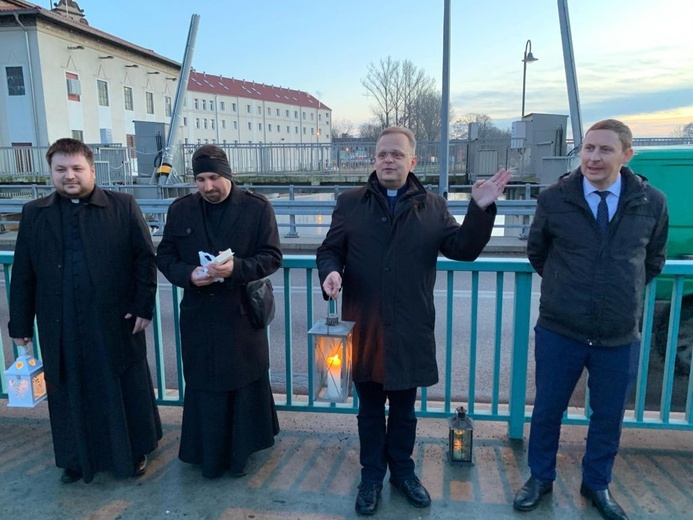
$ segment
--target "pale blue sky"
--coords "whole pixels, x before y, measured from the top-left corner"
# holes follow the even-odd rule
[[[199,71],[307,91],[332,108],[334,122],[351,121],[354,127],[369,119],[371,102],[361,84],[369,63],[391,56],[400,60],[409,59],[442,86],[442,38],[443,0],[119,0],[79,0],[90,25],[181,62],[192,13],[198,13],[200,21],[193,66]],[[574,0],[568,1],[584,125],[612,116],[630,123],[636,136],[669,136],[676,126],[693,121],[693,39],[691,35],[690,0]],[[558,13],[557,0],[451,0],[451,102],[457,116],[472,112],[486,113],[503,129],[519,118],[521,109],[522,61],[526,40],[532,40],[532,52],[540,60],[527,66],[526,112],[569,114]],[[35,2],[46,8],[49,2]]]

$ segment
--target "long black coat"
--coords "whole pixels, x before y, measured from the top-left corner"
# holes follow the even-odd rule
[[[196,390],[223,392],[236,390],[258,379],[269,366],[269,349],[266,330],[254,328],[248,315],[248,303],[245,293],[245,283],[271,275],[281,266],[282,256],[276,220],[271,204],[261,195],[242,190],[234,185],[216,246],[217,251],[213,251],[206,234],[203,209],[204,199],[197,193],[178,198],[170,207],[162,241],[157,250],[157,266],[171,283],[184,289],[180,321],[184,374],[187,387]],[[234,268],[231,276],[222,282],[203,287],[194,286],[190,280],[193,270],[200,265],[198,251],[204,251],[213,254],[230,247],[234,253]]]
[[[156,269],[150,233],[135,199],[127,194],[107,191],[96,186],[81,217],[80,228],[87,265],[91,279],[98,289],[93,296],[113,372],[118,376],[135,363],[147,357],[144,332],[132,335],[132,321],[124,318],[127,313],[147,319],[152,319],[156,290]],[[33,337],[34,316],[37,321],[46,380],[49,385],[58,383],[62,363],[60,343],[63,329],[63,242],[59,195],[53,194],[28,203],[24,206],[15,249],[14,263],[12,272],[9,333],[12,338]]]
[[[327,236],[317,252],[317,262],[321,284],[330,272],[337,270],[343,277],[342,318],[356,323],[354,330],[353,377],[355,382],[375,381],[383,384],[386,390],[399,390],[436,384],[438,380],[434,331],[435,315],[433,292],[436,276],[436,263],[439,252],[452,259],[470,261],[476,259],[490,238],[496,212],[495,204],[483,211],[471,200],[465,222],[460,226],[449,212],[445,198],[425,190],[413,173],[409,173],[407,191],[397,203],[393,217],[390,213],[385,198],[379,190],[377,178],[373,172],[366,186],[343,193],[338,199]]]

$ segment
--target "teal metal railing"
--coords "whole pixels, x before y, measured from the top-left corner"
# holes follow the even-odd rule
[[[483,258],[470,263],[439,259],[436,297],[439,313],[436,329],[439,342],[440,384],[421,390],[417,413],[422,417],[448,417],[457,405],[464,403],[475,420],[507,422],[509,438],[522,438],[524,425],[531,417],[533,378],[530,349],[538,299],[538,278],[525,258]],[[358,407],[357,396],[344,404],[318,402],[313,399],[312,385],[313,349],[306,332],[327,308],[318,285],[315,258],[311,256],[285,256],[281,272],[276,274],[274,283],[277,301],[277,317],[268,330],[270,335],[272,384],[278,408],[282,410],[356,414]],[[632,427],[693,431],[693,379],[675,373],[675,361],[684,283],[693,279],[693,261],[668,261],[662,274],[673,279],[673,285],[666,354],[656,374],[649,368],[656,354],[651,353],[656,281],[649,285],[646,294],[640,364],[633,403],[626,411],[625,426]],[[184,385],[179,328],[179,304],[183,290],[161,283],[158,289],[154,319],[148,331],[159,405],[182,405]],[[584,400],[571,406],[564,419],[565,424],[587,424],[589,420],[589,396],[586,390]],[[6,316],[13,252],[0,252],[7,298],[0,314]],[[16,353],[3,329],[0,357],[5,368]],[[3,377],[1,397],[7,397],[6,383]],[[653,406],[653,387],[660,393]],[[41,357],[37,340],[34,356]],[[679,401],[672,406],[675,395]]]

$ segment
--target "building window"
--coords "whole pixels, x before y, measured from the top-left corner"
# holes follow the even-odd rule
[[[261,132],[262,128],[262,123],[258,123],[258,130],[260,130]]]
[[[238,128],[237,123],[237,121],[233,121],[233,128],[236,129]]]
[[[276,110],[276,116],[280,116],[280,110],[278,107]]]
[[[214,101],[210,100],[210,111],[214,111]]]
[[[310,117],[311,121],[314,120],[314,114],[312,113],[311,112]]]
[[[202,110],[206,110],[207,108],[207,102],[206,100],[202,100]]]
[[[194,101],[194,109],[197,110],[199,109],[199,99],[195,98]]]
[[[322,116],[323,115],[319,114],[319,121],[322,121]]]
[[[299,128],[297,125],[295,128],[295,134],[298,134],[299,132]]]
[[[249,122],[246,124],[248,125],[248,129],[251,130],[252,130],[252,124],[253,123]]]
[[[153,114],[155,113],[154,102],[154,94],[151,92],[145,92],[146,104],[146,110],[147,114]]]
[[[267,109],[267,114],[270,115],[271,115],[271,109],[269,106]]]
[[[297,120],[299,116],[298,115],[298,111],[294,111],[294,116]]]
[[[187,117],[184,116],[183,119],[183,126],[187,126]]]
[[[249,103],[247,106],[247,113],[251,113],[251,106]]]
[[[310,131],[311,129],[311,135],[314,135],[314,128],[311,127]]]
[[[325,116],[326,120],[329,120],[329,112],[326,112]]]
[[[108,85],[106,81],[101,80],[97,80],[98,102],[99,106],[109,106]]]
[[[81,84],[78,75],[73,73],[66,72],[66,79],[68,96],[68,100],[75,101],[79,102],[81,93]]]
[[[203,128],[206,129],[208,128],[208,121],[205,117],[203,120]]]
[[[302,113],[302,119],[305,120],[306,118],[306,114],[304,110]]]
[[[215,120],[213,119],[211,120],[210,121],[211,129],[215,129]]]
[[[258,105],[257,108],[257,113],[260,114],[262,113],[262,109],[261,106]]]
[[[224,101],[220,101],[220,110],[223,111],[225,110],[225,103]]]
[[[287,108],[286,112],[286,116],[287,118],[290,117],[290,112]]]
[[[23,72],[23,68],[20,66],[14,66],[12,67],[6,67],[6,71],[8,91],[8,96],[21,96],[25,95],[25,88]]]
[[[276,125],[277,129],[278,134],[279,133],[281,132],[281,128],[279,124]]]
[[[221,120],[222,129],[226,129],[226,122],[225,120]]]
[[[195,125],[198,130],[200,127],[200,118],[196,118],[195,121]]]
[[[290,133],[290,126],[287,125],[286,128],[286,132],[289,133]]]
[[[125,110],[129,110],[130,111],[134,110],[133,92],[131,87],[123,86],[124,92],[124,104]]]
[[[307,130],[306,127],[303,127],[303,133],[305,136],[307,132],[305,131]]]
[[[232,103],[232,111],[235,112],[236,112],[236,103]]]
[[[83,131],[81,130],[72,130],[71,133],[72,138],[83,142]]]
[[[268,132],[270,132],[271,134],[272,130],[272,125],[270,124],[268,124]]]
[[[172,113],[172,98],[169,96],[165,96],[165,113],[166,117],[171,117]]]

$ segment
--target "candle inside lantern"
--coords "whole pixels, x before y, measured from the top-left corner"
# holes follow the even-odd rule
[[[332,399],[339,399],[341,392],[341,360],[338,355],[327,357],[327,366],[328,370],[327,379],[327,387],[325,397]]]

